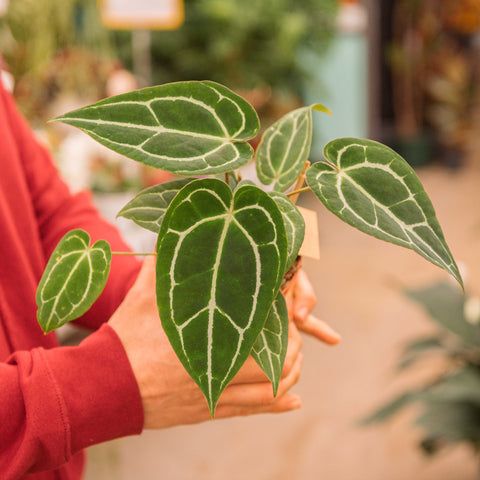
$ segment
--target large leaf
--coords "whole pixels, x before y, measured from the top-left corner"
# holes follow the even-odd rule
[[[257,114],[247,102],[224,86],[209,81],[199,82],[180,82],[147,88],[108,98],[92,105],[65,114],[55,119],[80,128],[102,144],[119,153],[143,163],[182,175],[203,175],[230,171],[246,163],[252,158],[253,150],[246,141],[256,136],[259,126]]]
[[[164,215],[168,207],[175,196],[185,185],[193,180],[192,177],[168,182],[153,186],[143,190],[122,208],[118,215],[132,220],[140,226],[149,230],[155,233],[159,232],[161,223]]]
[[[272,383],[274,396],[276,395],[281,377],[288,344],[288,326],[289,320],[286,302],[281,292],[279,292],[271,308],[265,324],[252,349],[251,355],[262,369]]]
[[[43,331],[47,333],[69,321],[76,319],[85,313],[99,296],[105,285],[109,274],[111,259],[111,250],[109,244],[101,239],[90,247],[90,238],[87,232],[78,229],[69,232],[60,241],[51,256],[39,284],[36,295],[36,300],[38,308],[37,319]]]
[[[380,239],[412,249],[428,260],[444,269],[456,278],[463,288],[463,284],[458,268],[446,243],[432,204],[416,174],[406,161],[391,149],[374,141],[351,138],[343,138],[332,141],[325,146],[324,153],[328,163],[320,162],[313,165],[307,171],[306,179],[309,186],[326,207],[344,221],[362,231]]]
[[[303,216],[297,208],[287,196],[279,192],[270,192],[270,194],[277,204],[282,214],[284,221],[287,237],[288,248],[287,253],[286,272],[292,265],[297,257],[304,240],[305,232],[305,222]]]
[[[264,325],[271,306],[277,294],[284,272],[287,247],[285,229],[281,213],[271,197],[256,186],[247,185],[238,187],[234,194],[226,183],[216,179],[200,179],[187,184],[177,195],[168,208],[161,226],[157,248],[157,298],[160,316],[165,331],[176,353],[188,372],[200,387],[206,398],[212,415],[221,393],[243,364]]]
[[[263,184],[268,185],[273,184],[273,190],[282,191],[289,187],[299,176],[306,163],[310,151],[312,135],[312,116],[311,107],[303,107],[287,114],[280,119],[266,130],[258,147],[255,161],[258,177]]]

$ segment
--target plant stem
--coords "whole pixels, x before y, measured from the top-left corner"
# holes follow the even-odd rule
[[[305,177],[306,171],[309,167],[311,164],[309,160],[307,160],[302,171],[297,180],[297,181],[293,190],[290,194],[286,195],[290,197],[291,201],[295,204],[298,198],[299,194],[300,193],[307,190],[301,189],[305,181]],[[309,188],[306,189],[308,190]]]
[[[286,193],[286,196],[291,197],[299,194],[310,190],[310,187],[306,186],[308,187],[303,187],[303,188],[292,191],[293,192]]]
[[[149,256],[156,255],[156,253],[154,252],[112,252],[112,255],[126,255],[145,256]]]
[[[226,184],[230,186],[229,172],[225,172],[225,182],[228,183]]]

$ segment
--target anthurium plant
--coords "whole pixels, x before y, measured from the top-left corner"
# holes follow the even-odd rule
[[[255,153],[249,142],[260,131],[256,111],[243,99],[222,85],[208,81],[165,84],[112,97],[61,116],[55,119],[79,128],[104,145],[137,161],[172,172],[181,178],[143,190],[118,213],[158,235],[155,254],[157,259],[156,290],[159,315],[164,329],[179,359],[205,395],[212,416],[221,393],[251,354],[271,381],[276,393],[287,347],[288,314],[281,288],[282,279],[296,259],[304,237],[305,222],[291,198],[303,190],[311,190],[326,207],[347,223],[375,237],[412,249],[462,282],[458,269],[446,243],[432,205],[417,176],[407,162],[389,148],[374,141],[352,138],[335,139],[324,147],[326,161],[309,165],[313,111],[328,112],[321,104],[307,106],[290,112],[265,131]],[[75,230],[66,234],[51,256],[37,291],[38,321],[46,333],[86,313],[107,282],[112,252],[107,242],[101,240],[92,245],[87,231]],[[253,159],[254,157],[259,184],[240,179],[239,168]]]

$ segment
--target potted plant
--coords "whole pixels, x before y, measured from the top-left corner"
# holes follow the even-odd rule
[[[363,421],[367,424],[386,421],[403,409],[414,404],[422,408],[415,419],[415,425],[421,428],[423,435],[421,446],[425,453],[434,454],[445,447],[458,443],[466,443],[473,447],[474,451],[478,456],[480,441],[480,299],[472,295],[463,295],[453,285],[441,282],[424,288],[405,291],[406,295],[424,309],[438,328],[433,334],[414,339],[406,345],[397,368],[401,373],[421,361],[443,360],[442,372],[436,375],[426,383],[402,393],[384,405]]]
[[[312,111],[329,112],[320,104],[297,109],[284,116],[265,131],[255,153],[255,164],[260,186],[251,181],[240,180],[238,169],[252,159],[254,152],[249,142],[259,131],[258,115],[248,102],[224,86],[210,81],[193,81],[161,85],[109,98],[61,116],[56,119],[80,128],[104,145],[137,161],[169,171],[184,178],[151,187],[141,192],[118,213],[159,234],[156,246],[157,266],[156,288],[159,313],[163,327],[177,355],[206,397],[212,416],[222,391],[251,354],[271,380],[275,392],[281,375],[287,340],[288,317],[285,302],[280,290],[283,277],[295,261],[304,236],[303,218],[291,200],[302,191],[311,189],[325,206],[347,223],[375,237],[412,249],[451,274],[462,284],[461,276],[446,243],[432,205],[419,180],[409,165],[390,148],[370,140],[342,138],[329,142],[324,149],[326,161],[307,166],[311,139]],[[62,239],[51,256],[37,290],[38,321],[46,333],[86,312],[106,284],[112,253],[107,243],[101,240],[92,245],[87,231],[73,230]]]

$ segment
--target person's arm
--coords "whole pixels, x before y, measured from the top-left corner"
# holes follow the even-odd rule
[[[85,447],[118,437],[140,433],[143,426],[143,412],[138,387],[130,365],[121,342],[111,327],[105,325],[76,347],[39,348],[16,352],[0,366],[1,401],[0,414],[0,479],[5,480],[16,480],[25,474],[56,469],[71,460],[72,456]]]
[[[24,474],[58,468],[84,447],[122,436],[138,433],[144,428],[165,428],[178,425],[202,422],[210,418],[206,400],[198,387],[188,375],[169,344],[158,317],[154,288],[155,262],[152,257],[145,261],[136,282],[108,323],[75,347],[60,347],[47,350],[37,348],[27,352],[16,352],[6,363],[0,364],[0,381],[2,385],[2,406],[0,410],[0,424],[2,428],[0,439],[0,470],[3,480],[15,480]],[[299,378],[302,360],[300,336],[294,326],[290,331],[288,348],[283,375],[276,398],[273,397],[271,383],[251,357],[223,393],[217,407],[216,418],[263,413],[281,413],[301,407],[301,399],[289,391]]]

